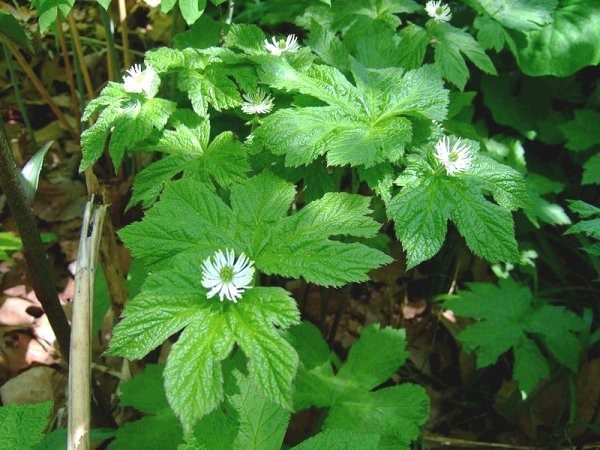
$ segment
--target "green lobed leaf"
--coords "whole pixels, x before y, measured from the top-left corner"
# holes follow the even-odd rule
[[[598,64],[600,60],[600,4],[583,0],[559,0],[558,6],[554,11],[552,21],[540,28],[523,33],[510,32],[514,42],[511,49],[522,71],[526,74],[532,76],[552,75],[560,77],[565,77],[573,74],[584,67]]]
[[[37,10],[38,16],[38,22],[40,27],[40,31],[43,35],[51,26],[55,24],[57,16],[60,12],[62,18],[66,18],[74,4],[74,0],[32,0],[32,6]]]
[[[384,382],[406,360],[404,332],[389,327],[381,328],[376,325],[364,328],[359,339],[351,348],[348,360],[340,369],[336,376],[333,371],[330,359],[322,349],[318,359],[311,355],[313,346],[317,345],[319,333],[314,327],[305,324],[290,330],[293,342],[300,344],[296,348],[300,353],[301,363],[296,381],[295,404],[303,408],[313,405],[330,408],[324,423],[325,432],[332,430],[342,430],[350,435],[355,434],[370,434],[382,436],[378,448],[395,448],[408,449],[411,441],[417,437],[428,416],[429,400],[423,387],[407,384],[384,388],[371,392],[370,389]],[[301,342],[306,338],[310,338],[311,345]],[[354,448],[350,441],[349,448]]]
[[[413,137],[413,122],[402,116],[440,119],[445,118],[448,98],[438,71],[432,66],[406,72],[396,69],[369,70],[354,61],[352,66],[357,86],[352,85],[339,71],[326,66],[317,66],[305,73],[296,72],[288,63],[269,60],[262,67],[273,86],[300,92],[326,102],[329,106],[282,109],[267,117],[255,133],[255,138],[276,154],[285,155],[287,166],[307,165],[326,153],[328,165],[346,165],[371,167],[379,163],[396,162],[403,156],[405,147]]]
[[[193,314],[196,310],[198,297],[192,294],[185,297],[181,295],[169,302],[165,302],[164,297],[143,290],[133,301],[128,302],[123,314],[123,319],[115,328],[107,354],[123,356],[129,359],[139,359],[155,348],[168,338],[189,324],[194,319]]]
[[[474,27],[478,30],[477,35],[477,39],[478,41],[484,49],[493,49],[497,52],[500,52],[504,47],[506,38],[504,29],[500,24],[487,15],[477,16],[473,23]]]
[[[266,38],[265,34],[258,26],[251,24],[243,24],[233,23],[230,28],[229,31],[225,37],[224,44],[225,48],[235,48],[243,51],[249,54],[264,54],[265,52],[264,42]]]
[[[282,217],[289,208],[295,194],[294,186],[266,172],[234,187],[232,194],[232,208],[228,206],[202,182],[186,179],[168,184],[161,200],[146,215],[144,220],[124,228],[120,234],[135,256],[141,258],[148,267],[168,267],[174,259],[202,261],[218,249],[233,248],[237,253],[244,252],[255,261],[257,269],[265,273],[305,279],[319,284],[339,286],[348,282],[366,280],[368,271],[392,260],[381,252],[358,243],[344,243],[330,239],[331,235],[365,236],[375,232],[378,225],[366,215],[369,211],[365,200],[361,196],[328,195],[321,201],[305,207],[306,211],[286,217]],[[337,220],[338,226],[334,228],[332,220]]]
[[[239,428],[232,448],[241,449],[251,449],[280,450],[291,414],[263,396],[254,384],[237,372],[238,382],[240,393],[229,397],[229,401],[236,411]]]
[[[600,112],[588,109],[576,110],[574,119],[559,125],[560,129],[567,139],[566,147],[570,150],[577,151],[581,151],[586,150],[596,145],[600,144],[600,138],[597,131],[597,124],[600,123]]]
[[[116,431],[115,440],[111,441],[107,448],[110,450],[125,450],[136,449],[159,450],[170,448],[176,448],[183,440],[183,431],[180,423],[168,407],[158,412],[155,415],[143,417],[135,421],[123,423]]]
[[[403,176],[406,180],[401,183],[406,186],[388,203],[388,216],[395,221],[396,234],[400,239],[407,254],[407,264],[410,268],[434,256],[441,249],[447,230],[447,221],[451,220],[465,239],[468,246],[475,254],[484,258],[491,262],[514,261],[518,259],[517,245],[514,234],[514,226],[511,214],[507,208],[516,208],[529,202],[522,177],[513,170],[475,153],[471,166],[466,172],[451,176],[445,174],[441,165],[436,169],[428,162],[418,157],[411,158]],[[483,194],[487,191],[493,194],[498,204],[488,201]]]
[[[181,13],[184,19],[188,25],[192,25],[203,13],[206,6],[206,0],[178,0]]]
[[[468,351],[474,351],[477,355],[477,366],[482,367],[495,363],[502,354],[511,349],[515,354],[515,365],[513,374],[522,391],[528,394],[535,388],[540,380],[550,376],[547,362],[540,363],[542,355],[531,335],[535,334],[542,338],[546,348],[562,364],[576,371],[582,345],[575,334],[586,326],[581,318],[563,307],[543,303],[534,307],[532,293],[528,288],[508,278],[499,281],[499,286],[489,283],[468,283],[468,291],[461,291],[458,296],[446,301],[445,307],[452,309],[456,315],[480,319],[474,324],[470,325],[458,335]]]
[[[411,441],[415,440],[420,434],[420,427],[426,423],[429,411],[429,398],[424,388],[413,384],[406,383],[401,385],[385,388],[372,393],[368,392],[355,394],[350,398],[346,398],[341,402],[336,402],[331,408],[324,423],[324,429],[336,429],[367,434],[375,432],[381,435],[379,449],[409,449]]]
[[[550,377],[550,368],[547,359],[541,353],[537,345],[531,339],[524,339],[515,345],[513,350],[515,359],[513,372],[515,380],[517,380],[522,391],[526,393],[532,392],[542,380],[548,380]]]
[[[170,406],[181,422],[185,431],[190,432],[197,421],[213,411],[223,400],[223,378],[221,364],[236,344],[243,350],[248,360],[249,377],[269,399],[289,409],[292,384],[298,361],[295,351],[280,335],[280,331],[298,322],[300,318],[295,303],[287,291],[280,288],[255,287],[247,290],[237,304],[206,299],[206,290],[200,285],[202,260],[179,260],[164,271],[150,274],[140,294],[128,303],[124,312],[124,318],[115,329],[108,353],[135,359],[140,358],[181,329],[185,328],[172,348],[164,371],[166,395]]]
[[[362,389],[370,390],[381,384],[391,377],[398,367],[404,364],[408,356],[405,347],[405,331],[386,327],[381,329],[379,325],[373,325],[363,329],[359,340],[351,348],[347,360],[337,374],[338,378],[351,384],[355,384]]]
[[[190,69],[183,69],[178,72],[178,85],[179,89],[187,93],[193,108],[196,113],[201,116],[206,116],[209,104],[218,111],[235,107],[241,105],[242,99],[234,82],[221,70],[215,67],[206,69],[202,72]]]
[[[313,450],[332,449],[334,448],[342,450],[377,450],[379,447],[379,436],[375,434],[352,433],[345,430],[329,429],[323,431],[292,448],[294,450]]]
[[[589,158],[584,164],[583,169],[584,169],[583,174],[582,183],[583,185],[594,184],[600,184],[600,153],[598,153]]]
[[[525,31],[536,30],[547,24],[551,23],[553,19],[552,14],[558,3],[558,0],[497,0],[493,1],[485,0],[475,0],[493,20],[499,22],[502,26],[520,31]]]
[[[437,23],[429,20],[427,29],[433,39],[435,39],[434,57],[436,64],[440,67],[443,77],[462,90],[463,90],[469,75],[468,69],[464,60],[463,55],[482,71],[489,74],[496,75],[496,70],[492,62],[478,42],[469,34],[446,23]]]
[[[162,410],[169,407],[165,394],[163,384],[163,376],[164,366],[159,364],[147,364],[143,372],[137,375],[120,386],[121,395],[120,406],[131,406],[145,413],[157,413]]]
[[[0,407],[0,442],[2,442],[2,448],[8,450],[21,450],[25,448],[30,448],[42,441],[52,408],[52,401],[27,404],[8,404]]]
[[[184,431],[189,432],[194,424],[201,418],[214,410],[223,401],[223,378],[221,363],[231,352],[234,342],[233,332],[227,325],[226,317],[213,309],[213,314],[195,314],[194,321],[188,325],[172,348],[165,370],[165,388],[169,404],[182,423]]]

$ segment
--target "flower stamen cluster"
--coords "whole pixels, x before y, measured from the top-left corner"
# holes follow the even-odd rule
[[[243,95],[244,101],[241,107],[242,111],[247,114],[265,114],[269,113],[272,109],[274,104],[274,100],[272,96],[260,88],[258,88],[255,92]]]
[[[443,22],[447,22],[451,20],[452,16],[451,10],[449,6],[443,3],[439,0],[431,0],[426,3],[425,9],[428,15],[432,18],[438,23]]]
[[[435,146],[436,151],[435,156],[438,161],[443,165],[448,175],[452,176],[458,173],[468,170],[473,160],[471,149],[468,145],[461,143],[461,138],[457,139],[453,146],[451,147],[449,137],[444,137],[437,142]]]
[[[129,93],[143,93],[148,97],[153,97],[155,90],[157,90],[155,85],[158,80],[158,76],[154,69],[148,65],[144,71],[141,65],[136,64],[127,70],[127,74],[123,79],[124,90]]]
[[[235,303],[241,298],[243,292],[250,287],[255,272],[254,263],[242,252],[236,262],[234,251],[226,248],[225,253],[221,250],[216,251],[215,254],[205,260],[202,265],[203,270],[201,283],[203,287],[210,289],[207,294],[207,298],[211,298],[219,293],[220,302],[226,299]]]
[[[273,55],[278,57],[285,53],[294,53],[298,51],[300,47],[297,41],[297,37],[293,34],[287,36],[285,40],[282,39],[278,40],[273,36],[271,42],[265,39],[264,44],[267,51]]]

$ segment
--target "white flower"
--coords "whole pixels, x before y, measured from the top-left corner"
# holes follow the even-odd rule
[[[461,138],[457,139],[451,149],[450,146],[450,137],[444,137],[437,142],[435,146],[436,150],[435,156],[445,168],[448,175],[453,175],[457,173],[465,171],[470,167],[473,157],[469,146],[461,143]]]
[[[247,114],[265,114],[270,112],[273,108],[274,100],[270,94],[266,94],[260,87],[256,92],[243,95],[244,101],[241,107],[242,111]]]
[[[218,293],[221,301],[225,298],[236,303],[241,298],[242,294],[250,285],[253,279],[255,270],[251,261],[242,253],[236,261],[234,251],[225,249],[225,252],[218,250],[212,257],[208,257],[202,264],[202,286],[210,290],[207,294],[207,298],[211,298]]]
[[[451,20],[452,14],[449,6],[443,3],[439,0],[431,0],[426,3],[425,9],[428,15],[432,18],[437,22],[447,22]]]
[[[269,42],[266,38],[264,42],[265,47],[272,55],[276,56],[280,56],[286,52],[293,53],[298,51],[300,47],[297,41],[297,37],[294,34],[286,36],[288,37],[284,40],[282,39],[278,40],[274,37],[272,37],[272,42]]]
[[[144,93],[148,97],[153,97],[158,89],[158,84],[160,81],[157,74],[151,66],[147,66],[147,68],[143,71],[141,65],[137,64],[127,70],[127,74],[123,79],[123,83],[125,91],[131,93]]]

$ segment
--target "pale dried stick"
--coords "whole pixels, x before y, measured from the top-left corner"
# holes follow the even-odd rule
[[[107,206],[94,207],[93,197],[86,205],[82,226],[77,262],[77,268],[75,276],[75,292],[73,301],[71,345],[71,354],[69,371],[68,406],[68,450],[90,450],[91,398],[91,347],[93,291],[95,275],[95,267],[104,219],[106,212]]]

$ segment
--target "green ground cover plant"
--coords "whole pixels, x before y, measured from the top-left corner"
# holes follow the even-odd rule
[[[410,369],[406,332],[385,324],[366,324],[348,352],[336,352],[329,337],[308,321],[294,286],[346,289],[372,281],[374,271],[396,262],[406,280],[428,280],[425,294],[441,325],[455,331],[441,316],[446,309],[462,322],[454,336],[460,349],[476,356],[476,370],[504,367],[516,384],[517,401],[524,405],[554,379],[567,379],[572,387],[583,366],[597,357],[598,317],[600,213],[597,186],[600,182],[600,87],[595,69],[600,61],[600,4],[587,0],[420,2],[409,0],[197,1],[162,1],[160,11],[184,22],[167,46],[152,48],[118,80],[108,82],[83,108],[80,173],[111,160],[114,172],[129,171],[142,154],[147,164],[135,170],[127,208],[140,218],[119,229],[118,236],[144,273],[140,291],[127,302],[104,355],[141,361],[166,342],[173,343],[164,365],[154,363],[120,387],[119,407],[136,409],[139,419],[118,427],[108,448],[149,448],[210,449],[425,449],[422,432],[431,411],[428,391],[412,378],[397,378]],[[34,1],[41,33],[54,27],[57,15],[68,16],[74,2]],[[285,440],[289,424],[303,411],[316,411],[319,419],[300,442]],[[29,40],[13,17],[0,10],[0,37],[24,48]],[[577,425],[597,433],[597,415],[577,421],[572,389],[568,418],[559,418],[567,436]],[[20,248],[20,240],[4,232],[0,236],[0,260]],[[7,405],[0,414],[17,417]],[[462,273],[477,263],[480,272]]]

